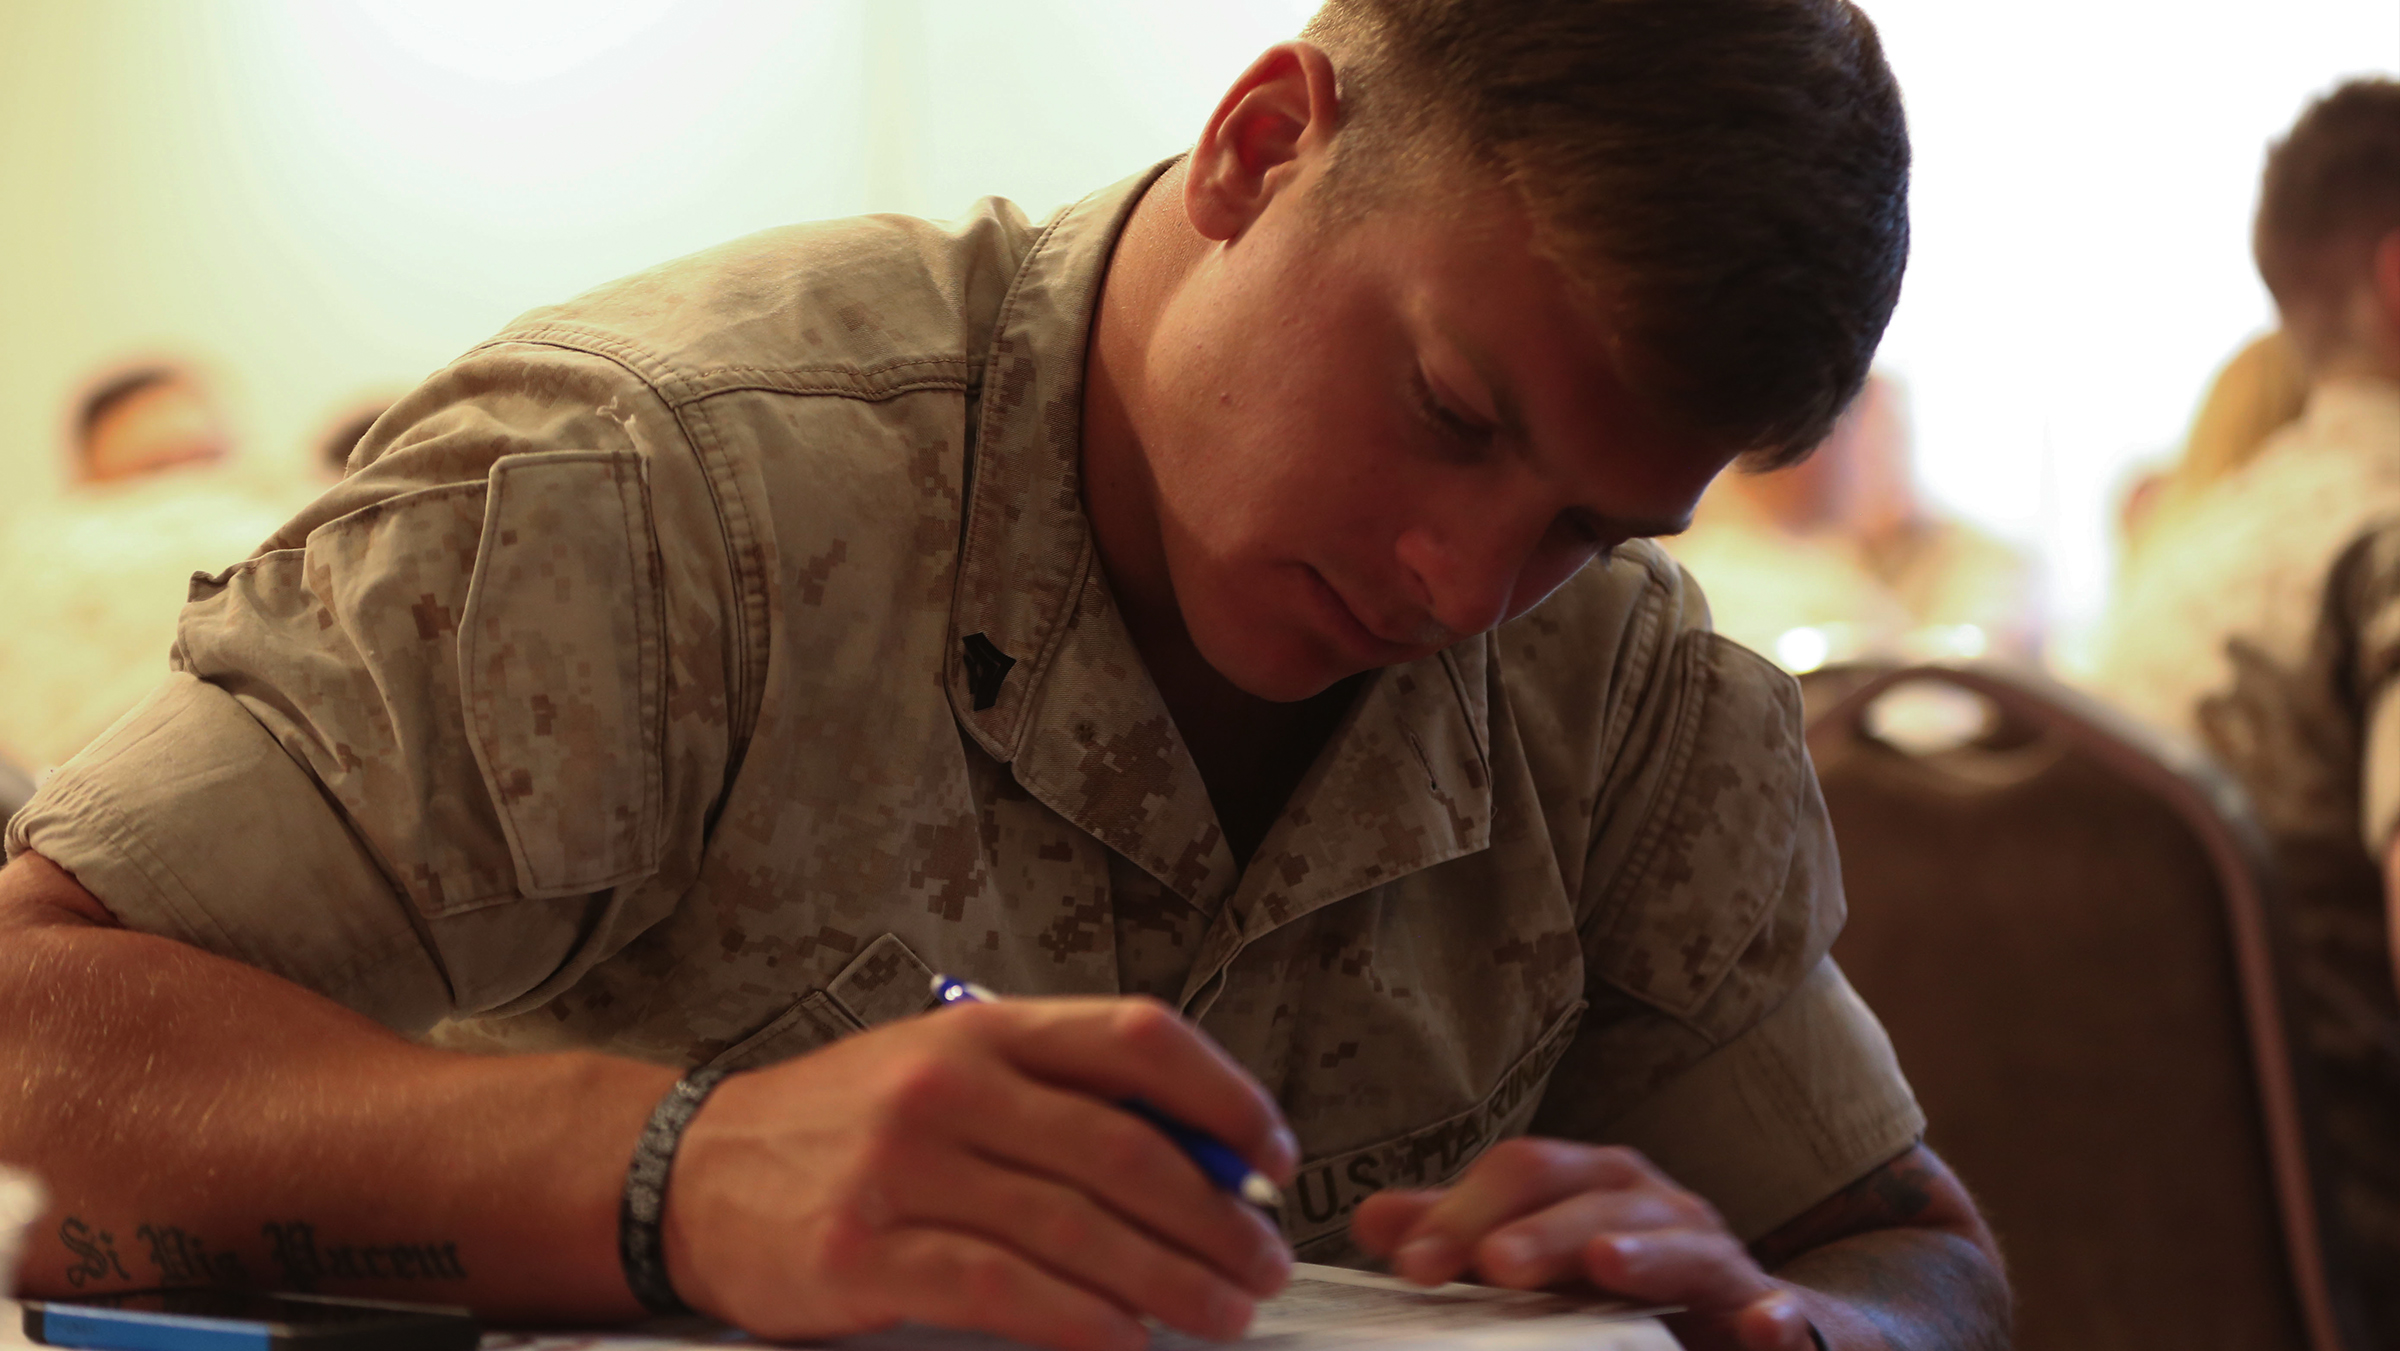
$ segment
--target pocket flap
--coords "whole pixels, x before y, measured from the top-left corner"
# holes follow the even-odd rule
[[[491,469],[482,540],[459,634],[459,661],[471,742],[500,819],[523,896],[544,897],[589,893],[640,879],[656,869],[663,790],[663,616],[646,482],[638,453],[577,451],[505,456]]]
[[[820,1048],[861,1029],[839,1006],[821,989],[806,996],[767,1025],[710,1060],[707,1067],[732,1072],[750,1070],[785,1061]]]
[[[861,1026],[872,1027],[922,1012],[932,1004],[931,982],[934,972],[896,935],[887,933],[873,941],[828,984],[827,991]]]
[[[931,969],[896,935],[886,933],[872,942],[843,968],[826,987],[808,994],[769,1023],[709,1061],[709,1067],[737,1071],[755,1069],[806,1054],[859,1031],[922,1012],[931,1005]]]

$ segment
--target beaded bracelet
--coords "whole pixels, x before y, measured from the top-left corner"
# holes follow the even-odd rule
[[[702,1103],[727,1075],[725,1070],[701,1069],[687,1074],[670,1089],[650,1115],[636,1146],[626,1180],[619,1216],[619,1247],[622,1266],[630,1291],[649,1312],[663,1316],[692,1313],[674,1290],[667,1271],[661,1229],[670,1170],[685,1128]]]

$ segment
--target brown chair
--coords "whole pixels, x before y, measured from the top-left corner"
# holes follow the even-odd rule
[[[2277,992],[2282,970],[2267,846],[2234,783],[2203,760],[2085,697],[2028,673],[1977,666],[1911,668],[1875,674],[1813,718],[1808,735],[1842,854],[1850,920],[1835,953],[1858,990],[1883,1018],[1931,1123],[1927,1142],[1956,1167],[2000,1235],[2019,1302],[2017,1344],[2026,1351],[2368,1351],[2342,1291],[2348,1278],[2321,1219],[2307,1112]],[[1986,700],[1990,718],[1980,733],[1947,748],[1907,752],[1871,730],[1878,701],[1920,681]]]

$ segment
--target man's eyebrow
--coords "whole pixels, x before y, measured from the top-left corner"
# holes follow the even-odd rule
[[[1454,327],[1437,320],[1434,325],[1435,332],[1469,364],[1491,394],[1500,431],[1519,440],[1529,439],[1521,408],[1498,368],[1480,348]]]
[[[1476,344],[1455,328],[1436,319],[1433,331],[1470,365],[1492,395],[1500,431],[1521,441],[1530,441],[1520,406],[1497,367]],[[1605,533],[1628,539],[1672,537],[1686,532],[1694,522],[1692,512],[1670,517],[1629,518],[1602,516],[1599,524]]]

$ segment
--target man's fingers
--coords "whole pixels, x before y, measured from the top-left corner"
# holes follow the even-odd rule
[[[1351,1223],[1353,1237],[1364,1251],[1376,1257],[1389,1257],[1422,1216],[1445,1194],[1446,1189],[1402,1190],[1378,1191],[1363,1200],[1354,1213]]]
[[[1649,1302],[1680,1304],[1701,1318],[1724,1318],[1773,1293],[1777,1287],[1756,1267],[1738,1240],[1719,1226],[1603,1235],[1589,1240],[1583,1252],[1583,1272],[1594,1285],[1615,1294]]]
[[[1217,1272],[1140,1231],[1077,1189],[1054,1181],[979,1162],[941,1176],[920,1172],[893,1200],[896,1222],[969,1232],[1036,1261],[1046,1270],[1103,1296],[1116,1305],[1202,1337],[1230,1340],[1246,1329],[1254,1306],[1249,1294]]]
[[[911,1229],[892,1234],[879,1248],[877,1267],[886,1274],[877,1303],[887,1312],[878,1322],[906,1320],[983,1332],[1061,1351],[1140,1351],[1148,1342],[1146,1330],[1135,1316],[1110,1301],[1052,1273],[1004,1247],[974,1235],[933,1229]]]
[[[1014,1093],[993,1096],[988,1109],[970,1113],[956,1124],[957,1138],[977,1152],[1011,1166],[1062,1182],[1091,1196],[1150,1235],[1205,1263],[1255,1296],[1271,1295],[1288,1280],[1291,1259],[1278,1231],[1252,1208],[1217,1190],[1161,1131],[1138,1117],[1079,1093],[1019,1082]]]
[[[1524,1289],[1538,1288],[1584,1275],[1584,1249],[1596,1236],[1633,1234],[1686,1227],[1701,1217],[1683,1195],[1654,1188],[1636,1188],[1627,1190],[1583,1192],[1487,1233],[1473,1248],[1473,1268],[1484,1279],[1494,1284]]]
[[[1657,1172],[1630,1150],[1519,1137],[1494,1146],[1414,1224],[1393,1254],[1394,1269],[1405,1278],[1427,1286],[1456,1278],[1468,1268],[1475,1247],[1492,1229],[1583,1192],[1661,1185]]]
[[[1298,1164],[1297,1144],[1267,1092],[1211,1039],[1158,1001],[1147,999],[1043,999],[984,1005],[958,1005],[943,1016],[972,1016],[1016,1066],[1032,1076],[1104,1099],[1140,1097],[1171,1117],[1222,1140],[1280,1186],[1290,1182]]]
[[[1734,1320],[1736,1339],[1744,1351],[1815,1351],[1807,1319],[1797,1299],[1787,1291],[1778,1291],[1746,1306]]]

